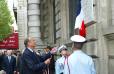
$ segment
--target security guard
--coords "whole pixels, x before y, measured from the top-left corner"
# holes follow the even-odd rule
[[[64,70],[64,67],[67,56],[67,47],[64,45],[63,45],[58,48],[58,49],[62,56],[61,58],[60,56],[59,60],[58,58],[55,64],[55,73],[58,74],[63,74]]]
[[[95,67],[94,69],[94,64],[92,58],[84,53],[81,49],[84,43],[85,41],[86,43],[86,39],[83,37],[79,35],[75,35],[71,37],[71,41],[73,42],[73,47],[72,48],[73,52],[68,58],[67,64],[65,64],[64,74],[96,74]]]

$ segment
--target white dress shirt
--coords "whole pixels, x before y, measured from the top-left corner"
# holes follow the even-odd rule
[[[64,72],[64,68],[65,62],[64,64],[65,60],[65,57],[63,56],[58,59],[57,60],[55,64],[55,73],[58,74],[63,73]]]
[[[11,60],[11,56],[8,56],[8,60],[10,63]]]
[[[27,48],[32,52],[34,52],[31,48]]]
[[[68,64],[69,65],[65,64],[64,74],[96,74],[95,67],[94,69],[94,64],[92,58],[87,55],[80,50],[77,50],[73,52],[68,58]]]

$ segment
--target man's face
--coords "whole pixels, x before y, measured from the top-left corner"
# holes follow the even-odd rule
[[[0,50],[0,55],[2,55],[2,50]]]
[[[66,56],[67,54],[67,50],[62,50],[61,53],[61,55]]]
[[[36,46],[36,42],[34,38],[30,38],[29,43],[28,41],[28,46],[32,47],[33,48],[37,47]]]
[[[44,51],[47,52],[50,50],[47,48],[45,48]]]
[[[7,50],[7,55],[11,56],[10,55],[12,54],[12,50]]]

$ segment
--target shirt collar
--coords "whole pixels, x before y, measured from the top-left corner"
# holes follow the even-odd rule
[[[62,58],[65,58],[65,56],[62,56]]]
[[[80,50],[75,50],[74,53],[79,53],[83,51]]]
[[[11,57],[11,55],[6,55],[9,57]]]
[[[30,48],[27,48],[32,52],[34,51]]]

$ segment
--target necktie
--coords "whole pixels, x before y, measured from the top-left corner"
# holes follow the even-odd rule
[[[65,64],[66,64],[68,68],[68,72],[69,72],[68,74],[70,74],[70,72],[70,68],[68,62],[68,57],[66,57],[64,63]]]
[[[67,61],[67,57],[65,57],[64,62],[64,66]]]
[[[8,56],[8,59],[10,63],[11,57],[12,56]]]
[[[67,63],[69,74],[70,74],[70,68],[68,62],[68,56],[67,59]]]

